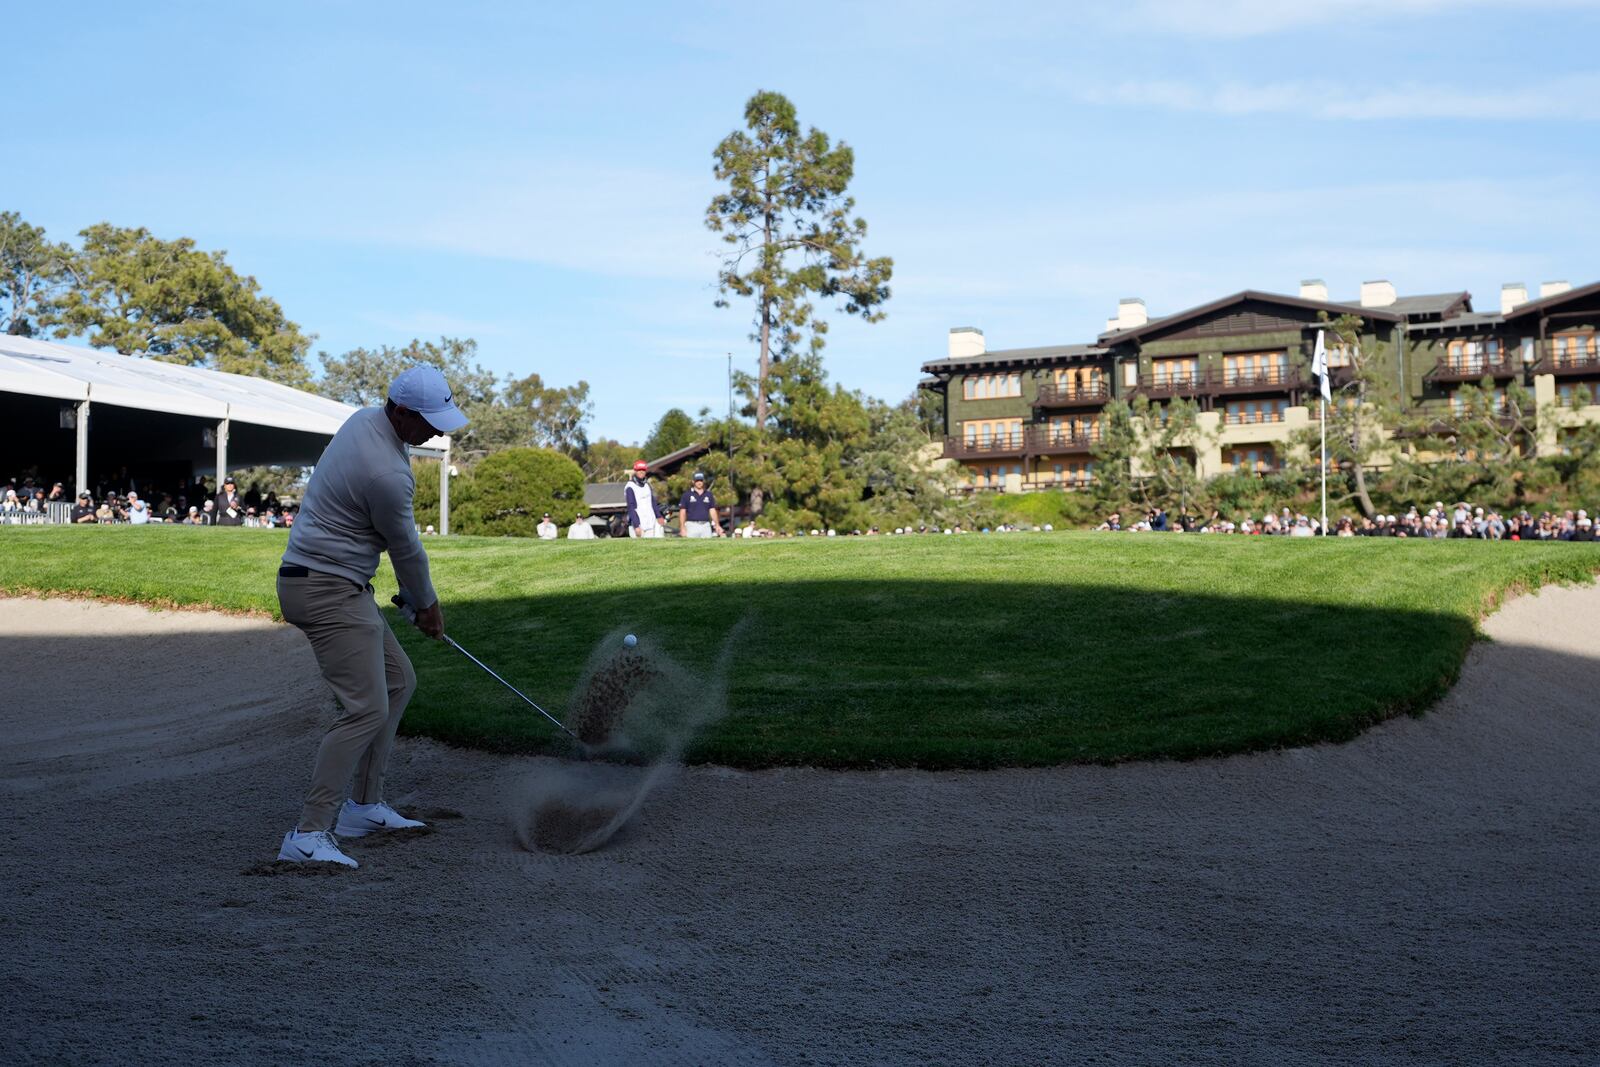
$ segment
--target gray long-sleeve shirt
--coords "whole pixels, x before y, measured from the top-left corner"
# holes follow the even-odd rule
[[[290,535],[283,563],[342,576],[364,586],[376,574],[380,553],[387,549],[401,588],[418,607],[429,607],[438,601],[429,574],[428,560],[416,530],[413,515],[414,480],[406,447],[380,407],[359,410],[339,429],[316,465]]]

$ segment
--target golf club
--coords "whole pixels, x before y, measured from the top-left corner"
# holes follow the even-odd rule
[[[454,640],[447,635],[441,635],[442,641],[450,647],[459,652],[501,684],[515,694],[575,742],[584,747],[582,742],[557,719]],[[415,625],[416,621],[416,609],[401,595],[395,595],[391,601],[408,621]]]

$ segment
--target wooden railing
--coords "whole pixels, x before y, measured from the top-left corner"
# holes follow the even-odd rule
[[[1486,377],[1501,380],[1516,377],[1521,374],[1521,364],[1511,359],[1492,360],[1480,358],[1441,362],[1423,376],[1425,380],[1436,382],[1453,382],[1476,381]]]
[[[1208,368],[1182,373],[1141,375],[1135,390],[1151,398],[1188,397],[1213,394],[1300,388],[1308,383],[1307,373],[1295,366],[1273,366],[1258,368]]]
[[[1091,451],[1100,441],[1101,435],[1098,427],[1086,431],[1078,430],[1066,430],[1043,426],[1028,428],[1028,450],[1030,454],[1055,454]]]
[[[1041,384],[1034,406],[1051,407],[1093,406],[1109,402],[1113,396],[1108,383],[1099,382],[1083,386],[1060,384]]]
[[[944,443],[943,456],[947,458],[964,459],[1003,456],[1020,456],[1026,453],[1026,433],[1018,431],[986,435],[976,435],[970,438],[947,437]]]
[[[1558,355],[1552,350],[1534,365],[1533,369],[1535,374],[1552,374],[1558,376],[1574,376],[1600,374],[1600,353],[1566,353]]]

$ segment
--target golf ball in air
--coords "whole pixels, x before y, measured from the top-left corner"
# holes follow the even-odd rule
[[[625,647],[633,647],[637,645],[637,638],[634,634],[629,634],[624,637],[623,643]]]

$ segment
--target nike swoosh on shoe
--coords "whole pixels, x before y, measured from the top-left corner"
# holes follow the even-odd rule
[[[314,850],[310,851],[305,850],[296,845],[295,847],[305,858],[311,858],[314,854]]]

